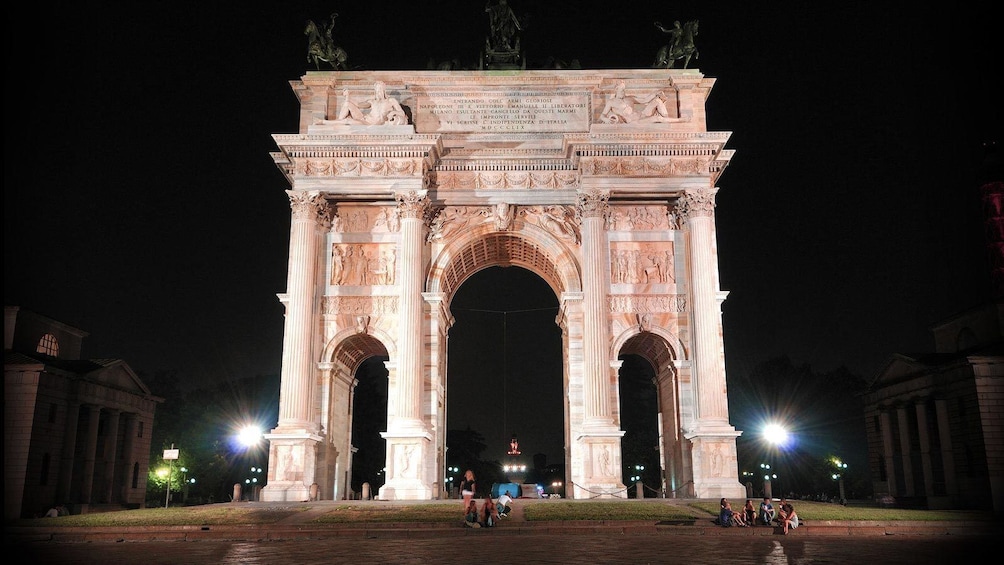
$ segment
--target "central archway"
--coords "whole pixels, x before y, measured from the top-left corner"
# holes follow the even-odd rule
[[[536,469],[563,462],[564,442],[563,373],[561,331],[555,321],[558,309],[557,297],[538,275],[524,268],[495,266],[479,271],[464,282],[451,300],[454,323],[449,332],[447,372],[447,467],[473,468],[484,462],[485,468],[475,470],[483,488],[494,482],[515,482],[491,463],[526,465],[526,482],[538,482]],[[521,455],[509,456],[510,439],[518,436]],[[475,458],[472,451],[482,447],[484,455]]]
[[[581,286],[573,252],[562,240],[532,224],[517,220],[509,231],[496,231],[491,224],[484,224],[457,234],[443,245],[430,269],[429,289],[442,289],[443,303],[450,319],[449,337],[443,348],[447,362],[446,366],[448,430],[466,429],[465,418],[455,413],[469,414],[469,407],[454,408],[455,398],[475,397],[467,402],[489,406],[494,399],[506,410],[502,393],[517,398],[526,393],[505,391],[505,380],[514,374],[504,366],[495,368],[509,373],[497,375],[497,383],[482,382],[473,390],[453,389],[477,378],[471,374],[453,375],[458,368],[452,358],[469,354],[465,348],[484,348],[484,344],[466,343],[471,336],[457,337],[454,328],[471,308],[469,300],[476,300],[481,309],[495,312],[481,312],[482,330],[506,324],[509,310],[547,310],[538,322],[552,328],[553,348],[524,348],[520,353],[524,362],[536,355],[550,355],[550,371],[545,366],[542,386],[553,386],[558,400],[545,404],[537,416],[552,423],[554,437],[547,448],[523,443],[528,468],[534,466],[533,455],[545,453],[545,463],[556,464],[555,468],[563,469],[566,463],[568,438],[567,365],[564,361],[567,348],[559,318],[561,300],[567,289],[577,289]],[[527,278],[535,279],[540,286],[535,293],[540,301],[528,305],[524,300],[522,307],[514,306],[516,302],[501,303],[489,296],[465,297],[461,289],[486,277],[496,270],[506,273],[524,272],[529,275],[518,282],[527,285]],[[514,421],[510,423],[503,412],[493,431],[483,434],[490,460],[493,447],[506,446],[511,435],[519,432]],[[468,466],[468,453],[444,454],[443,463],[447,466]],[[481,288],[472,294],[491,294],[491,289]]]

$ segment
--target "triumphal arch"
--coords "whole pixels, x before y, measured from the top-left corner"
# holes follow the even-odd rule
[[[468,277],[491,266],[520,266],[537,274],[552,288],[560,307],[554,322],[562,331],[566,495],[572,498],[625,497],[621,468],[621,406],[618,389],[620,358],[633,353],[650,363],[658,389],[661,458],[669,496],[709,498],[745,496],[737,476],[736,429],[729,423],[721,309],[726,293],[719,288],[715,217],[716,183],[734,153],[725,147],[730,133],[706,131],[706,103],[715,81],[694,69],[639,69],[635,70],[313,71],[290,83],[301,107],[298,132],[275,135],[274,161],[288,181],[291,217],[285,322],[278,426],[267,435],[270,445],[268,480],[261,499],[271,501],[347,498],[352,458],[351,418],[356,369],[371,356],[385,358],[389,376],[385,482],[377,496],[389,500],[430,500],[442,496],[446,461],[447,359],[452,297]]]

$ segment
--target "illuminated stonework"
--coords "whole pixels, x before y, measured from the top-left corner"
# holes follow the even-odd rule
[[[620,355],[639,355],[653,366],[661,410],[660,447],[667,496],[711,498],[744,496],[738,480],[734,428],[728,423],[720,305],[725,296],[718,284],[714,203],[717,182],[732,156],[726,132],[706,132],[705,102],[715,81],[692,69],[486,72],[478,71],[309,72],[291,85],[300,102],[299,132],[273,135],[279,150],[271,155],[290,185],[292,219],[286,317],[279,425],[267,436],[273,444],[264,501],[305,500],[315,483],[321,499],[346,499],[351,468],[351,410],[356,370],[370,357],[384,358],[389,372],[386,479],[378,497],[394,501],[441,498],[446,464],[447,341],[451,299],[467,278],[489,266],[519,266],[534,272],[548,284],[558,299],[565,381],[565,494],[572,498],[627,497],[622,478],[620,412],[616,395]],[[400,105],[409,120],[369,124],[343,119],[345,102],[371,94],[377,84],[392,106]]]

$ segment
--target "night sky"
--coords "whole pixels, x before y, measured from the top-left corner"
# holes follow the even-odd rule
[[[7,19],[7,85],[4,200],[5,304],[27,308],[87,331],[85,358],[123,358],[140,373],[174,370],[189,385],[280,372],[284,312],[275,294],[285,292],[289,227],[288,186],[268,153],[277,149],[270,135],[297,132],[298,104],[288,83],[308,71],[304,23],[339,12],[334,38],[359,70],[426,69],[428,62],[454,58],[473,66],[488,28],[483,1],[392,2],[276,2],[259,9],[217,2],[145,2],[113,7],[83,3],[24,5],[25,15]],[[773,3],[766,8],[751,2],[511,2],[524,21],[522,40],[531,67],[549,58],[578,59],[583,68],[648,68],[666,37],[652,23],[700,19],[699,56],[690,66],[718,80],[707,103],[709,130],[733,132],[727,147],[738,152],[718,184],[717,213],[721,287],[730,293],[722,309],[729,380],[780,354],[824,372],[842,365],[870,380],[892,354],[931,352],[930,325],[991,297],[977,180],[984,142],[1000,139],[1000,103],[990,86],[999,82],[999,25],[987,12],[958,3],[892,11],[875,3]],[[452,391],[449,426],[477,428],[500,452],[515,431],[525,452],[544,452],[552,462],[561,458],[560,360],[547,359],[530,344],[561,344],[553,321],[557,300],[540,280],[495,268],[459,289],[457,319],[472,331],[453,345],[459,374],[481,374],[487,361],[494,369]],[[489,344],[465,350],[457,343],[504,324],[507,333],[486,335]]]

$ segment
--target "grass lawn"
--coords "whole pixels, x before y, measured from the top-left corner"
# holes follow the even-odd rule
[[[59,527],[100,526],[123,527],[156,525],[169,526],[271,524],[311,508],[311,504],[277,505],[219,503],[210,505],[164,508],[154,508],[65,516],[54,518],[22,519],[6,522],[10,526],[55,526]],[[527,521],[607,520],[650,521],[713,520],[718,514],[718,501],[701,499],[689,500],[664,500],[660,499],[587,501],[516,500]],[[461,519],[460,500],[411,504],[403,503],[360,502],[327,503],[323,512],[309,523],[452,522]],[[861,521],[957,521],[961,520],[986,521],[993,519],[993,512],[895,509],[864,506],[844,506],[822,502],[792,501],[798,513],[806,521],[842,520]]]

